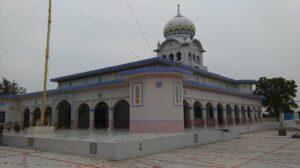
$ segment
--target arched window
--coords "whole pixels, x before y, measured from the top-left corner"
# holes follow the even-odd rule
[[[161,56],[166,59],[167,59],[167,56],[165,55]]]
[[[176,57],[177,61],[181,61],[181,52],[178,52],[176,55]]]
[[[170,60],[173,61],[174,61],[174,54],[170,54],[169,57]]]
[[[196,57],[193,53],[193,61],[196,62]]]

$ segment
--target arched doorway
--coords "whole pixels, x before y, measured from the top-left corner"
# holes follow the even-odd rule
[[[52,108],[51,107],[47,107],[45,113],[45,118],[44,116],[45,122],[45,124],[51,126],[52,124]]]
[[[101,129],[106,128],[104,129],[108,128],[109,122],[108,118],[109,114],[109,109],[108,105],[104,102],[101,102],[97,104],[95,108],[95,118],[94,125],[96,129]]]
[[[213,104],[209,102],[206,104],[206,112],[207,122],[207,126],[213,126],[215,125],[214,118],[214,111]]]
[[[78,128],[81,129],[85,129],[89,128],[90,118],[90,109],[88,105],[84,103],[82,104],[78,107]]]
[[[246,111],[244,106],[241,106],[242,122],[245,126],[246,122]]]
[[[219,103],[218,105],[217,103],[217,114],[218,122],[218,126],[222,127],[224,124],[224,120],[223,109],[223,105]]]
[[[188,128],[191,127],[191,121],[189,111],[190,107],[188,102],[185,100],[183,102],[184,119],[184,128]]]
[[[227,125],[233,125],[234,120],[233,119],[232,111],[233,111],[230,105],[228,103],[226,106],[226,113]]]
[[[234,107],[234,109],[235,123],[238,124],[240,124],[240,119],[239,112],[239,108],[236,104]]]
[[[195,101],[197,102],[194,102],[193,106],[194,114],[194,125],[197,127],[201,127],[203,126],[203,122],[202,109],[203,108],[201,103],[199,101]]]
[[[40,120],[41,116],[41,112],[40,108],[35,108],[33,112],[33,119],[32,123],[33,121],[33,126],[36,126],[37,125],[39,120]]]
[[[27,108],[26,108],[23,113],[23,118],[24,120],[23,127],[26,128],[30,126],[30,110]]]
[[[250,106],[248,106],[247,109],[247,116],[249,120],[250,123],[252,123],[252,118],[251,114],[252,110]]]
[[[59,128],[63,128],[70,129],[71,127],[71,106],[69,102],[64,100],[65,101],[61,101],[57,106],[58,117],[57,126]]]
[[[114,107],[114,128],[119,129],[129,129],[130,115],[130,106],[128,102],[124,100],[121,100],[117,102]]]

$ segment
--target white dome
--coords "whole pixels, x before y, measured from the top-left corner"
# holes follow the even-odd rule
[[[170,20],[169,20],[164,29],[164,34],[165,38],[167,38],[171,36],[182,34],[191,36],[191,38],[193,38],[195,34],[195,27],[192,21],[186,18],[179,13],[178,12],[177,16],[176,16]]]

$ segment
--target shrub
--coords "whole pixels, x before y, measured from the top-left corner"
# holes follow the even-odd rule
[[[15,122],[13,128],[15,132],[20,132],[20,126],[18,122]]]
[[[3,133],[4,129],[4,125],[2,124],[0,124],[0,135]]]

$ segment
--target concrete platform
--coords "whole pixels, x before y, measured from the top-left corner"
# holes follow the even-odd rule
[[[0,139],[0,145],[30,148],[42,150],[47,150],[57,152],[74,154],[88,156],[94,156],[114,160],[120,160],[138,156],[176,149],[186,147],[209,143],[236,138],[238,134],[252,132],[262,130],[277,128],[280,124],[276,123],[262,123],[264,124],[250,125],[246,126],[230,127],[228,132],[220,129],[205,129],[187,130],[181,133],[159,134],[140,134],[123,131],[99,131],[77,130],[58,130],[52,133],[42,134],[16,133],[7,133],[2,135]]]

